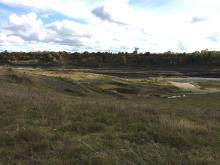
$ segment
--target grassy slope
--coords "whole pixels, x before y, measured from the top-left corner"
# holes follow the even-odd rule
[[[219,104],[220,93],[215,93],[203,95],[197,95],[191,94],[186,97],[179,99],[167,99],[168,96],[183,92],[177,89],[164,80],[150,79],[126,79],[110,76],[94,74],[86,71],[78,70],[74,70],[70,72],[60,71],[52,71],[36,69],[20,69],[0,68],[0,164],[156,164],[199,164],[220,164],[220,102]]]

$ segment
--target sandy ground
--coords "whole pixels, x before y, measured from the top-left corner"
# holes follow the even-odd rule
[[[194,85],[190,83],[176,82],[174,82],[170,81],[170,83],[176,87],[177,87],[184,90],[196,90],[200,87]]]
[[[198,85],[194,84],[194,82],[183,82],[169,81],[172,85],[180,89],[185,91],[189,91],[195,94],[204,94],[213,93],[220,92],[220,89],[214,88],[203,88]],[[185,81],[187,80],[186,78]],[[220,84],[220,79],[219,82]],[[195,80],[196,82],[196,79]]]

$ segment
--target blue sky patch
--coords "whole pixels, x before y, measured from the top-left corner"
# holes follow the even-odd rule
[[[131,5],[143,6],[156,7],[160,7],[168,5],[172,2],[176,1],[174,0],[170,1],[172,0],[130,0],[129,3]]]
[[[49,12],[51,13],[40,13],[39,16],[42,21],[48,24],[49,23],[51,23],[57,21],[67,20],[71,20],[81,24],[87,24],[87,20],[82,18],[77,18],[69,17],[65,15],[61,14],[63,13],[53,12]]]
[[[4,9],[4,10],[9,12],[10,13],[15,13],[19,15],[27,13],[32,11],[26,8],[19,7],[15,6],[9,6],[5,4],[1,3],[0,4],[0,9]]]
[[[25,14],[29,12],[30,12],[32,11],[25,8],[12,6],[9,6],[2,3],[0,3],[0,17],[1,15],[0,23],[0,27],[3,26],[4,23],[8,21],[9,16],[14,13],[20,15]]]

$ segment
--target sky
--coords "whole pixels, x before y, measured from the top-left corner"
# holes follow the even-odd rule
[[[142,52],[164,52],[168,51],[179,52],[189,52],[198,51],[206,49],[213,50],[220,50],[220,0],[0,0],[0,51],[8,50],[9,51],[68,51],[72,52],[77,51],[81,52],[86,51],[94,52],[98,51],[125,52],[132,52],[136,46]]]

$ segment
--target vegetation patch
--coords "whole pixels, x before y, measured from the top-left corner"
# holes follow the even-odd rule
[[[97,70],[89,69],[68,69],[66,73],[64,69],[61,73],[59,68],[14,68],[0,67],[0,164],[38,164],[42,165],[53,164],[110,164],[148,164],[157,165],[172,164],[176,165],[185,164],[193,165],[198,164],[219,164],[220,160],[220,145],[219,141],[220,121],[219,100],[220,96],[220,92],[210,93],[188,93],[179,89],[171,84],[169,78],[138,78],[130,77],[124,78],[116,76],[108,76],[104,74],[95,74]],[[217,82],[210,79],[205,82],[206,86],[214,86],[218,89]],[[168,96],[174,96],[176,95],[188,95],[179,99],[168,99]],[[194,84],[204,83],[199,80]]]

